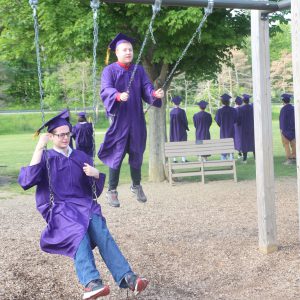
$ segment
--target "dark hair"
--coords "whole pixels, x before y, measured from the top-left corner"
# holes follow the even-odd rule
[[[287,104],[290,103],[291,99],[283,98],[282,101]]]
[[[228,106],[229,106],[230,102],[229,100],[224,100],[222,99],[221,101],[223,105]]]
[[[86,118],[87,117],[81,116],[78,117],[78,122],[86,122],[87,121]]]
[[[245,99],[247,98],[243,99],[243,100],[245,104],[249,104],[250,100],[251,99]]]

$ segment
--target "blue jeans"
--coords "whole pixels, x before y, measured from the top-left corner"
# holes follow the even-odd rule
[[[227,159],[232,160],[234,159],[233,153],[224,153],[222,154],[221,155],[221,160],[229,160]]]
[[[77,275],[81,284],[85,286],[91,281],[100,278],[100,274],[96,267],[94,257],[92,250],[92,244],[96,245],[102,258],[112,275],[116,283],[122,288],[126,288],[127,285],[124,279],[125,275],[133,273],[130,266],[118,247],[110,233],[106,225],[105,219],[95,214],[93,214],[87,231],[77,250],[74,260]]]

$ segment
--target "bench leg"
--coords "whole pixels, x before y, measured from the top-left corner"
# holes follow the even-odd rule
[[[233,173],[234,177],[234,182],[238,183],[237,182],[236,168],[236,164],[234,159],[233,162],[233,169],[234,175]]]
[[[168,159],[169,174],[169,182],[172,186],[173,184],[172,175],[171,166],[170,159]]]
[[[202,184],[206,183],[205,182],[204,173],[204,162],[202,159],[201,170]]]

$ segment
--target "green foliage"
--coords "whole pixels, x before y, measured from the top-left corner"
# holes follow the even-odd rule
[[[271,61],[279,60],[281,57],[283,51],[285,51],[289,53],[291,53],[291,25],[289,24],[280,24],[278,28],[279,28],[279,30],[272,38],[270,42],[270,55]]]
[[[62,0],[39,0],[38,9],[40,51],[43,70],[48,72],[44,74],[46,86],[52,80],[51,73],[59,71],[67,64],[71,65],[75,62],[91,61],[93,40],[93,23],[92,12],[88,1]],[[0,0],[1,29],[0,34],[0,62],[5,62],[12,68],[16,70],[16,75],[6,92],[17,103],[30,104],[39,100],[36,72],[36,64],[32,10],[27,1],[8,2],[4,0]],[[200,42],[197,37],[184,58],[179,65],[176,74],[185,72],[188,79],[214,79],[221,68],[222,63],[228,63],[230,59],[230,49],[243,47],[245,38],[250,32],[249,13],[242,10],[232,13],[233,10],[215,9],[208,19],[203,28]],[[189,41],[200,22],[203,16],[204,8],[162,7],[161,11],[157,16],[153,28],[157,45],[153,45],[150,38],[147,44],[142,61],[147,64],[151,79],[155,80],[160,74],[161,69],[164,64],[168,64],[170,70]],[[133,36],[136,40],[135,51],[137,55],[148,28],[152,13],[151,5],[127,4],[109,4],[101,3],[99,18],[99,45],[97,51],[98,64],[102,68],[107,46],[116,33],[121,32]],[[69,104],[71,99],[81,99],[78,95],[78,82],[67,81],[70,87],[63,86],[61,77],[55,74],[58,79],[60,87],[56,86],[50,89],[46,87],[46,99],[50,106],[57,97]],[[274,16],[275,20],[282,19],[282,16]],[[51,78],[47,79],[48,73]]]

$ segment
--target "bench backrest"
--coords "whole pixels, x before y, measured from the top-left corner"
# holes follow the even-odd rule
[[[168,157],[186,156],[201,155],[213,155],[225,153],[234,153],[234,142],[232,138],[228,138],[224,139],[210,140],[205,140],[194,142],[196,141],[173,142],[165,142],[165,156]]]

